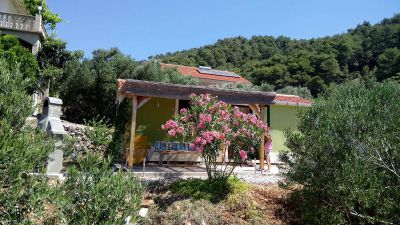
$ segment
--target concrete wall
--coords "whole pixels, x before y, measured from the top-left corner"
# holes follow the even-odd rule
[[[297,130],[298,120],[297,115],[297,111],[298,107],[294,106],[272,105],[270,111],[271,115],[270,119],[272,120],[270,125],[271,129],[271,134],[273,146],[273,152],[278,152],[282,150],[287,149],[284,144],[285,143],[285,139],[283,131],[287,129]],[[265,116],[266,119],[266,113]]]
[[[12,2],[13,1],[7,0],[0,0],[0,11],[10,13],[17,13],[17,12],[16,8]]]
[[[0,0],[0,11],[3,12],[17,14],[26,15],[28,14],[26,9],[23,3],[19,0]]]

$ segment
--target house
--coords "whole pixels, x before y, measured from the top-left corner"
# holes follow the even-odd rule
[[[195,78],[199,80],[200,85],[208,86],[221,84],[228,83],[236,83],[251,84],[251,82],[237,74],[233,72],[213,69],[210,67],[201,66],[197,67],[184,66],[180,65],[168,64],[161,63],[161,68],[176,68],[182,75],[186,76],[190,76]]]
[[[0,35],[5,34],[16,36],[20,41],[21,45],[25,46],[26,48],[31,49],[32,54],[36,56],[40,50],[42,41],[47,37],[47,33],[45,28],[42,22],[42,17],[40,14],[33,16],[29,15],[26,8],[23,4],[21,0],[0,0]],[[40,108],[39,106],[43,99],[43,93],[39,91],[35,91],[35,92],[32,96],[33,102],[33,106],[35,110],[33,114],[35,115],[39,112]]]
[[[282,131],[289,129],[296,129],[298,121],[296,114],[298,107],[307,107],[311,105],[311,101],[302,98],[298,96],[288,95],[281,95],[274,92],[268,92],[220,89],[213,86],[215,83],[228,82],[232,82],[251,83],[247,80],[239,76],[234,76],[223,71],[213,70],[209,68],[180,66],[168,64],[161,64],[162,68],[172,67],[176,67],[181,74],[185,76],[193,76],[201,80],[201,86],[194,86],[160,83],[156,82],[132,80],[118,80],[118,84],[117,97],[119,102],[126,98],[132,102],[132,114],[130,126],[127,130],[125,150],[126,148],[125,158],[129,166],[141,162],[143,158],[147,155],[149,161],[157,161],[160,155],[152,156],[155,145],[158,141],[164,141],[168,140],[166,133],[161,129],[161,125],[178,113],[181,108],[185,108],[189,106],[189,97],[191,93],[200,94],[208,93],[215,96],[231,105],[239,106],[243,111],[255,114],[270,125],[274,148],[273,153],[285,149],[284,145],[285,139]],[[170,161],[197,161],[200,159],[195,155],[173,155]],[[260,152],[264,150],[264,146],[260,146]],[[259,156],[261,158],[265,156],[260,153]]]
[[[290,95],[277,94],[275,98],[275,103],[267,106],[265,113],[266,113],[265,118],[269,121],[266,121],[269,125],[271,129],[271,136],[273,140],[273,151],[276,152],[287,149],[285,145],[284,130],[290,129],[295,130],[297,129],[298,119],[296,114],[298,108],[310,107],[312,102],[310,100],[304,99],[298,96]],[[182,75],[195,77],[199,80],[201,85],[214,85],[226,83],[236,83],[251,84],[251,82],[237,74],[232,72],[212,69],[211,67],[194,67],[170,64],[165,64],[161,63],[161,68],[176,68]],[[243,111],[249,112],[251,111],[248,107],[247,111],[244,107]],[[268,111],[270,115],[267,115]]]
[[[13,35],[17,37],[21,40],[21,43],[31,49],[32,53],[36,56],[40,48],[42,40],[47,37],[47,34],[43,24],[41,15],[31,16],[27,11],[21,0],[0,0],[0,34],[8,34]]]

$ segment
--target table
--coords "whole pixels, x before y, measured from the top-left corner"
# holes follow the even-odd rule
[[[166,153],[167,157],[167,165],[169,165],[170,157],[171,154],[198,154],[198,152],[196,151],[174,150],[164,150],[162,151],[154,151],[159,153],[159,165],[162,165],[163,159],[163,157]]]

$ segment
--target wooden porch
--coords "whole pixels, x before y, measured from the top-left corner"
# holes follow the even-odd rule
[[[175,99],[175,114],[178,114],[179,110],[179,100],[189,100],[191,94],[209,94],[213,96],[218,96],[218,99],[232,105],[241,105],[248,106],[259,119],[265,121],[264,116],[265,109],[267,108],[267,115],[269,110],[269,105],[274,104],[276,93],[274,92],[244,91],[220,89],[209,87],[172,84],[128,79],[126,80],[119,79],[117,82],[118,87],[117,94],[117,101],[120,102],[125,98],[131,99],[132,103],[131,129],[129,149],[126,160],[129,167],[132,168],[134,163],[135,148],[136,120],[138,109],[148,102],[153,97],[169,99]],[[264,135],[261,139],[259,150],[260,167],[264,171]],[[267,121],[266,121],[269,125],[269,116],[267,116]]]

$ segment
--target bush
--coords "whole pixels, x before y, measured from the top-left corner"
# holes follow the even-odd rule
[[[281,94],[296,95],[306,99],[311,99],[313,98],[310,91],[307,87],[299,87],[287,86],[283,88],[276,91],[277,93]]]
[[[0,60],[0,175],[0,220],[2,224],[15,224],[26,223],[43,209],[43,196],[45,196],[47,191],[46,179],[39,175],[44,169],[49,153],[54,150],[51,140],[46,139],[44,134],[28,127],[24,126],[24,120],[31,112],[31,102],[29,97],[24,89],[27,83],[23,76],[18,69],[9,70],[5,65],[5,62]],[[32,172],[39,172],[38,176],[33,176]]]
[[[237,178],[231,177],[227,179],[201,180],[203,179],[190,178],[185,180],[179,180],[171,184],[171,191],[179,194],[185,197],[189,197],[195,199],[201,199],[208,200],[212,202],[218,202],[225,199],[228,194],[235,194],[244,192],[250,189],[250,186],[246,183]]]
[[[288,181],[300,184],[304,187],[294,192],[293,196],[299,204],[302,219],[305,224],[400,224],[400,206],[396,203],[400,202],[400,137],[400,105],[397,100],[400,93],[400,84],[386,83],[365,84],[353,82],[342,86],[337,86],[333,88],[320,99],[316,101],[310,109],[302,113],[299,125],[299,132],[287,132],[287,145],[290,150],[281,155],[282,161],[288,165],[284,174]]]
[[[73,167],[68,170],[68,177],[61,188],[62,194],[64,197],[60,204],[63,217],[68,224],[124,224],[127,217],[130,216],[130,222],[135,223],[138,219],[138,213],[143,195],[143,188],[138,179],[129,173],[117,172],[115,175],[110,168],[110,161],[102,159],[99,155],[93,154],[89,154],[88,156],[79,160],[79,168]]]
[[[6,67],[10,70],[14,71],[17,66],[20,68],[19,71],[23,76],[25,84],[23,87],[27,92],[33,92],[38,85],[37,74],[39,70],[38,64],[35,58],[32,54],[28,49],[21,45],[17,37],[10,35],[0,35],[0,59],[4,60],[2,63],[1,67]]]
[[[203,94],[199,95],[191,94],[191,101],[189,109],[183,108],[175,118],[166,122],[165,124],[161,126],[163,130],[167,130],[169,136],[173,139],[177,139],[182,142],[191,142],[189,146],[199,153],[204,160],[208,177],[208,179],[226,179],[232,174],[235,167],[245,161],[248,157],[248,155],[254,153],[254,149],[259,145],[261,137],[265,135],[269,138],[270,132],[269,127],[262,121],[257,119],[256,115],[244,113],[240,111],[239,107],[233,107],[208,94]],[[223,148],[226,148],[231,156],[230,164],[226,163],[221,167],[217,167],[217,160]]]
[[[85,126],[84,132],[85,136],[90,140],[91,144],[93,144],[96,150],[102,154],[103,156],[111,141],[112,135],[111,129],[110,128],[104,120],[102,119],[93,118],[93,119],[89,121],[85,121],[86,128]]]

